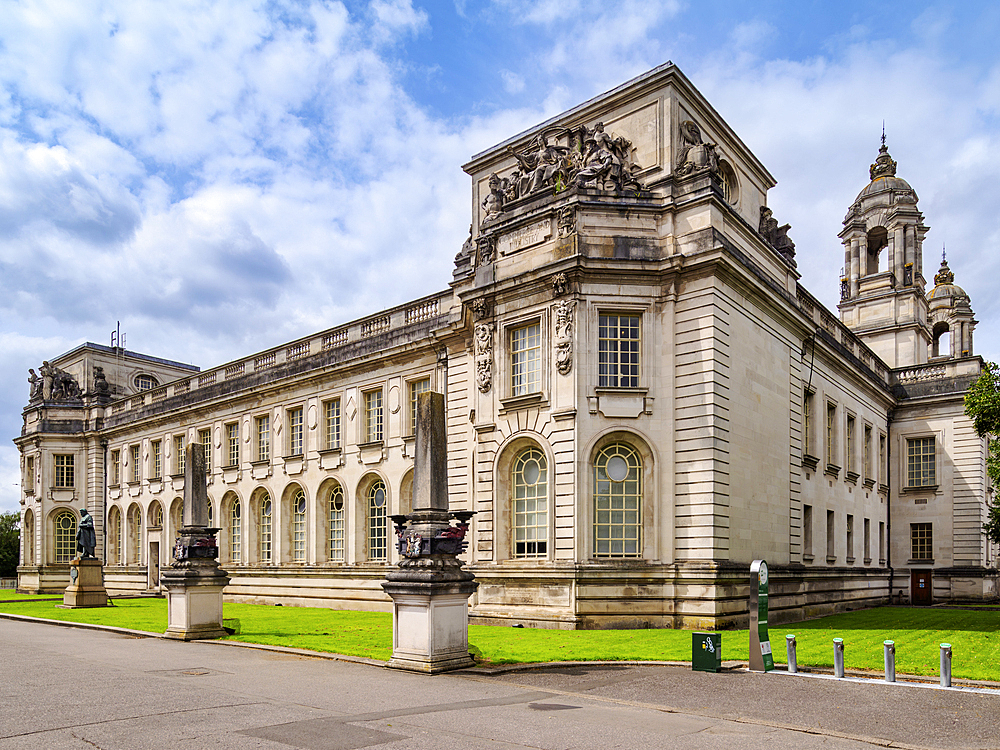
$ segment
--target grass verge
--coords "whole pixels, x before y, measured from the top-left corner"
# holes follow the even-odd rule
[[[844,638],[846,668],[882,672],[882,641],[895,640],[898,673],[933,676],[938,673],[939,644],[946,641],[954,646],[953,675],[957,678],[1000,681],[1000,612],[886,607],[841,614],[771,629],[771,638],[777,664],[785,663],[785,633],[796,634],[800,666],[833,667],[832,638]],[[692,631],[674,630],[625,630],[565,631],[472,625],[469,631],[470,649],[481,662],[499,664],[562,661],[645,661],[649,660],[690,661]],[[239,620],[239,631],[228,640],[282,646],[386,660],[391,656],[392,626],[390,614],[380,613],[226,603],[223,610],[226,620]],[[0,597],[0,611],[58,620],[98,624],[162,633],[167,625],[166,601],[162,599],[118,599],[114,607],[70,610],[57,608],[54,602],[24,595],[17,597]],[[723,632],[723,658],[729,661],[748,659],[748,632],[744,630]]]

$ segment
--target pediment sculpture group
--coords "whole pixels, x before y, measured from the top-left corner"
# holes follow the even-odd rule
[[[47,361],[43,361],[36,374],[35,369],[29,369],[28,383],[30,387],[29,402],[46,401],[72,401],[81,399],[84,394],[76,379],[70,374]],[[109,396],[112,391],[101,366],[95,366],[94,371],[94,382],[93,391],[87,395],[96,396]]]
[[[635,174],[641,169],[632,160],[633,144],[624,136],[606,133],[603,123],[598,122],[593,129],[583,126],[539,134],[531,142],[528,148],[519,152],[508,146],[508,151],[517,162],[517,167],[509,175],[502,177],[493,172],[489,179],[489,193],[483,201],[486,220],[493,219],[503,212],[506,205],[547,188],[591,187],[607,191],[642,190]]]

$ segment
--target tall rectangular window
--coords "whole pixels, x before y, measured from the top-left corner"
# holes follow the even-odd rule
[[[928,523],[917,523],[910,524],[911,534],[911,559],[916,560],[933,560],[933,553],[932,524]]]
[[[130,482],[133,483],[141,482],[140,446],[139,444],[130,445]]]
[[[864,480],[873,480],[872,467],[872,428],[869,424],[864,426],[864,438],[863,447],[864,455],[863,460]]]
[[[179,475],[184,474],[186,461],[185,454],[186,445],[185,444],[185,439],[183,435],[178,435],[173,438],[173,454],[174,474]]]
[[[537,323],[510,330],[511,396],[522,396],[540,391],[541,379],[541,333],[540,324]]]
[[[812,435],[813,427],[813,417],[815,397],[814,392],[808,391],[804,391],[803,408],[803,450],[805,455],[815,455]]]
[[[111,486],[116,486],[120,484],[121,480],[121,455],[120,450],[112,450],[111,454],[109,478]]]
[[[827,464],[831,466],[835,466],[836,450],[835,451],[836,428],[836,405],[829,402],[827,403],[826,426],[826,454]]]
[[[255,418],[256,436],[256,460],[263,462],[270,460],[270,419],[268,414]]]
[[[409,386],[410,404],[410,430],[409,434],[415,436],[416,432],[417,412],[417,398],[420,393],[428,392],[430,389],[430,378],[424,378],[422,379],[410,382]]]
[[[240,461],[239,428],[239,423],[230,423],[225,426],[226,431],[227,453],[227,465],[231,467],[239,465]]]
[[[55,454],[54,457],[54,486],[57,488],[75,488],[75,456],[72,454]]]
[[[870,519],[866,518],[864,520],[864,561],[867,565],[871,560],[870,529],[871,525]]]
[[[846,468],[848,473],[856,473],[855,449],[856,445],[855,438],[856,420],[854,416],[848,414],[846,428]]]
[[[365,415],[365,442],[369,443],[376,442],[381,442],[383,439],[383,406],[382,389],[370,391],[364,393]]]
[[[878,547],[879,563],[880,565],[885,563],[885,523],[880,520],[878,530]]]
[[[835,538],[834,534],[835,528],[835,524],[834,511],[828,509],[827,514],[827,522],[826,526],[827,536],[827,553],[828,563],[835,559]]]
[[[849,563],[854,560],[854,516],[850,514],[847,515],[846,534],[846,558]]]
[[[150,442],[151,479],[162,479],[162,443],[159,439]]]
[[[199,430],[199,442],[203,445],[204,461],[206,476],[210,474],[212,470],[212,456],[211,433],[211,428]]]
[[[33,456],[28,456],[25,461],[24,482],[24,488],[25,492],[34,492],[35,486],[35,465]]]
[[[935,458],[935,437],[930,437],[907,439],[907,487],[927,487],[936,485]]]
[[[287,410],[288,438],[288,455],[293,456],[299,456],[303,455],[303,410],[300,406]]]
[[[887,485],[888,472],[887,469],[887,439],[885,433],[880,433],[879,438],[879,456],[878,460],[879,482],[880,485]]]
[[[811,557],[813,554],[812,506],[803,504],[802,539],[803,555]]]
[[[325,447],[330,450],[341,449],[341,403],[339,397],[325,402],[324,407],[325,439]]]
[[[638,387],[639,383],[640,348],[641,344],[640,315],[599,314],[598,348],[599,360],[599,387]]]

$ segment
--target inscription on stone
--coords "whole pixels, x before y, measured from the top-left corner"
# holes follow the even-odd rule
[[[544,220],[522,227],[499,238],[497,245],[501,255],[507,255],[544,242],[552,236],[551,219]]]

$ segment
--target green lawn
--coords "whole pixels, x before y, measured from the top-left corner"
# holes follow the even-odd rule
[[[844,638],[846,668],[882,671],[882,640],[895,640],[899,674],[937,675],[939,643],[948,641],[954,647],[953,673],[954,677],[1000,681],[1000,611],[893,608],[885,607],[837,615],[772,629],[771,635],[776,663],[785,663],[785,633],[796,634],[800,666],[833,666],[832,638]],[[480,661],[498,664],[559,661],[618,660],[690,661],[692,631],[654,630],[563,631],[474,625],[470,627],[470,649]],[[225,603],[224,611],[228,626],[239,620],[239,632],[228,639],[389,660],[391,652],[391,615],[380,613]],[[59,610],[52,601],[37,601],[38,597],[0,596],[0,611],[68,621],[102,624],[160,633],[166,629],[166,602],[162,599],[120,599],[113,608]],[[723,659],[747,660],[749,635],[745,630],[723,632]]]

